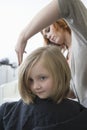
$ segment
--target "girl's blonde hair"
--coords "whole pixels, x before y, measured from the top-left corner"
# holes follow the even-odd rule
[[[35,50],[28,56],[27,57],[24,62],[20,65],[19,72],[18,85],[20,94],[24,102],[28,104],[32,102],[34,102],[34,100],[36,96],[36,95],[33,94],[29,88],[29,83],[30,73],[33,68],[33,67],[37,62],[41,60],[44,66],[49,72],[52,76],[54,81],[54,86],[56,90],[55,96],[53,100],[57,102],[58,103],[63,99],[65,98],[69,91],[70,82],[71,76],[70,70],[67,62],[65,58],[61,52],[58,48],[59,47],[53,46],[43,46],[45,47],[41,47]]]

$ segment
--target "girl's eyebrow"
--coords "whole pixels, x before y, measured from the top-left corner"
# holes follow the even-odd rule
[[[35,77],[47,76],[45,75],[47,74],[42,73],[41,74],[37,74]],[[32,80],[33,80],[33,77],[30,77],[27,79]]]
[[[45,76],[47,74],[41,74],[43,73],[39,74],[38,73],[37,77]]]

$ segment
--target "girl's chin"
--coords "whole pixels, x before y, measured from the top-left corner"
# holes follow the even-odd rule
[[[36,95],[41,99],[46,99],[47,97],[43,95]]]

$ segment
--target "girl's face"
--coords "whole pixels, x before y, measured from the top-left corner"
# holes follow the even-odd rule
[[[51,75],[48,71],[43,65],[41,61],[41,60],[35,64],[32,69],[30,73],[29,81],[30,85],[29,84],[30,88],[30,89],[32,92],[33,93],[36,95],[40,98],[45,99],[46,98],[53,97],[55,93],[55,89],[52,76]]]
[[[50,25],[50,26],[42,30],[44,31],[42,31],[44,36],[45,37],[52,43],[60,46],[64,46],[64,30],[62,28],[58,27],[58,30],[55,29],[54,25]]]

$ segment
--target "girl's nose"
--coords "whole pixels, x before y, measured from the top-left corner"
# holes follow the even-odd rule
[[[33,86],[35,90],[39,90],[41,87],[39,84],[35,83],[34,82],[34,86]]]

